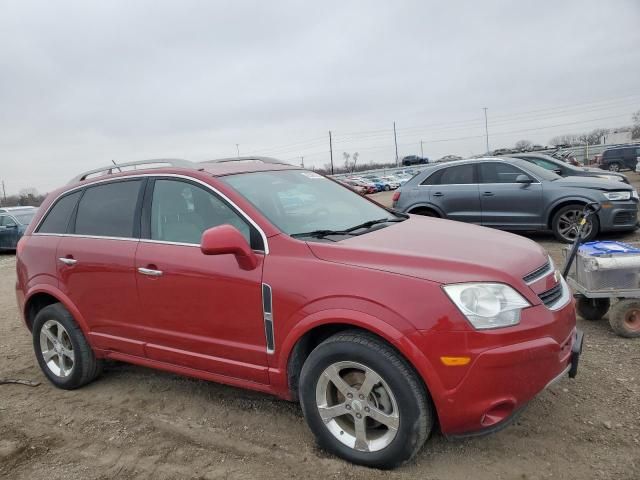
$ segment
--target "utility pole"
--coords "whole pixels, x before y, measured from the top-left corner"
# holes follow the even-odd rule
[[[2,185],[3,195],[4,202],[5,204],[7,200],[6,199],[6,194],[5,185],[4,181],[2,181]]]
[[[304,158],[305,157],[301,156],[301,167],[304,168]]]
[[[423,142],[421,139],[420,143],[421,157],[422,158],[424,158],[423,147]]]
[[[329,133],[329,139],[330,151],[331,169],[331,173],[333,176],[334,172],[333,156],[332,143],[332,134],[330,130]]]
[[[235,145],[236,145],[237,153],[237,157],[239,160],[240,156],[239,149],[239,144],[236,143]]]
[[[486,152],[488,155],[490,151],[489,146],[489,136],[488,131],[487,112],[487,107],[483,107],[485,119],[485,123],[486,143]]]
[[[395,152],[396,162],[396,166],[398,166],[398,151],[397,140],[396,127],[396,123],[394,120],[393,125],[394,134]]]

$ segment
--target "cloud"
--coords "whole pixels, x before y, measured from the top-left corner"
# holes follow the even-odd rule
[[[428,155],[481,153],[484,145],[482,107],[488,106],[494,146],[511,145],[521,137],[544,143],[555,134],[629,122],[632,110],[640,108],[639,100],[640,66],[635,58],[640,39],[638,2],[431,2],[417,1],[238,2],[167,1],[53,2],[2,1],[0,19],[0,175],[12,193],[30,185],[47,192],[83,169],[109,163],[151,157],[181,156],[197,160],[234,154],[237,142],[242,152],[269,152],[292,160],[304,154],[306,166],[328,162],[328,146],[320,139],[334,130],[337,151],[361,151],[361,162],[394,159],[392,122],[397,120],[401,154],[415,153],[422,138]],[[515,114],[565,105],[567,109],[520,117]],[[582,122],[557,128],[541,126]],[[500,133],[531,128],[519,134]],[[366,130],[371,134],[346,135]]]

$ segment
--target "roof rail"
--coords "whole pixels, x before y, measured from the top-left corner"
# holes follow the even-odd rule
[[[221,163],[239,161],[260,161],[264,163],[289,165],[291,165],[285,162],[271,157],[259,156],[243,156],[239,157],[233,157],[217,159],[208,160],[200,163]]]
[[[111,165],[87,171],[73,178],[69,183],[76,183],[87,179],[94,176],[110,175],[124,171],[136,170],[140,166],[145,166],[145,168],[161,168],[169,166],[171,167],[198,168],[194,162],[180,159],[150,159],[146,160],[136,161],[116,164],[115,162]]]

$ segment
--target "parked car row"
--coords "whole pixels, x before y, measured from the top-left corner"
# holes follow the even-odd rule
[[[35,207],[25,206],[27,207],[6,207],[0,208],[0,251],[7,250],[15,250],[18,242],[37,211]]]
[[[385,191],[395,190],[406,183],[413,175],[413,171],[407,170],[403,170],[391,175],[364,174],[359,176],[353,176],[346,178],[337,178],[336,180],[346,186],[363,195]]]
[[[583,236],[590,240],[600,232],[615,231],[630,231],[637,228],[638,193],[628,182],[603,178],[588,170],[580,170],[578,176],[560,176],[556,172],[564,173],[569,166],[560,167],[549,159],[538,156],[524,156],[524,158],[505,157],[472,159],[430,166],[409,180],[393,197],[393,207],[402,212],[445,218],[507,230],[526,231],[551,231],[561,242],[570,242],[575,239],[582,208],[588,202],[598,202],[604,206],[597,214],[591,217],[583,230]]]

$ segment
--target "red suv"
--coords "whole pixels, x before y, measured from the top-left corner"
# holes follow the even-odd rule
[[[57,388],[75,389],[98,377],[105,359],[114,359],[268,393],[301,403],[304,415],[320,446],[355,463],[391,469],[416,455],[436,423],[446,437],[496,431],[552,381],[575,374],[583,336],[576,329],[573,298],[543,248],[519,236],[453,221],[402,214],[389,210],[318,174],[264,158],[244,158],[195,164],[182,161],[152,161],[154,165],[130,164],[82,175],[49,195],[17,247],[17,300],[33,339],[35,354],[44,373]]]

